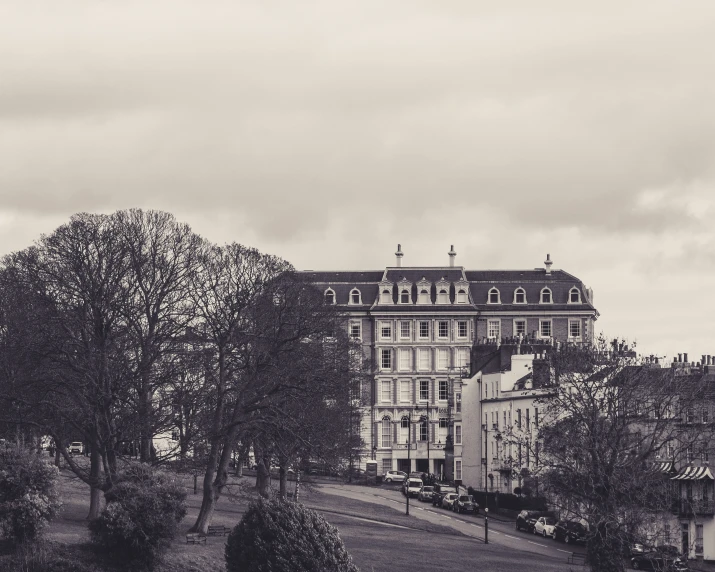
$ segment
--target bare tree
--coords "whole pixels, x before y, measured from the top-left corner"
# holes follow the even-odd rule
[[[693,385],[693,380],[675,376],[671,371],[638,364],[632,352],[624,351],[623,344],[610,347],[602,340],[594,347],[570,347],[549,355],[553,382],[547,395],[539,400],[544,416],[532,453],[536,462],[535,476],[564,517],[589,522],[588,561],[593,571],[619,572],[624,569],[624,547],[646,533],[645,523],[660,518],[671,519],[668,476],[661,473],[658,461],[678,454],[678,450],[691,445],[699,438],[702,427],[687,426],[679,422],[682,411],[690,407],[701,389]]]

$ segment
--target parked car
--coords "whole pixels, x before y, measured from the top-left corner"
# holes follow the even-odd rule
[[[392,481],[399,482],[403,482],[407,478],[407,474],[403,471],[389,470],[383,476],[383,481],[389,483],[394,482]]]
[[[447,493],[442,500],[442,508],[453,510],[454,503],[458,499],[459,495],[456,493]]]
[[[575,521],[559,520],[553,528],[553,536],[554,540],[563,542],[567,544],[577,543],[586,544],[586,530],[582,524]]]
[[[423,486],[418,495],[418,500],[425,502],[431,501],[433,492],[435,487],[427,485]]]
[[[635,555],[631,558],[631,566],[633,569],[652,570],[656,570],[660,572],[684,572],[689,570],[687,564],[679,557],[672,554],[671,551],[655,549],[654,550],[645,552],[641,554]]]
[[[442,501],[448,492],[439,489],[435,484],[432,496],[432,505],[440,507],[442,506]]]
[[[414,497],[418,497],[419,493],[423,486],[421,479],[415,478],[410,477],[410,478],[405,479],[402,489],[403,494],[407,496]]]
[[[409,474],[410,479],[411,478],[418,478],[422,480],[424,480],[424,477],[427,475],[423,472],[418,471],[414,471]]]
[[[478,514],[479,510],[479,506],[473,499],[470,495],[459,495],[453,505],[454,511],[461,514],[462,513]]]
[[[548,537],[553,536],[554,531],[554,527],[558,521],[554,517],[548,516],[542,516],[537,519],[534,525],[533,532],[535,534],[539,534],[544,537]]]
[[[82,454],[84,449],[83,444],[82,442],[72,442],[68,448],[70,454]]]
[[[554,517],[554,513],[547,511],[537,511],[523,510],[517,515],[516,522],[516,530],[524,530],[528,532],[533,532],[534,526],[538,518],[544,516],[549,516]]]

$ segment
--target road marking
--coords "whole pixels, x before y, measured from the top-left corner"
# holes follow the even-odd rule
[[[561,549],[556,549],[556,550],[569,554],[573,553],[570,551],[565,550]]]
[[[506,534],[504,534],[504,536],[510,538],[514,539],[518,539],[518,537],[513,536]]]
[[[545,547],[547,546],[536,542],[530,541],[528,541],[529,543],[543,547]]]
[[[448,519],[452,519],[452,517],[444,515],[439,515],[442,516],[444,518]]]
[[[418,510],[424,511],[425,509],[421,507],[418,507],[417,506]]]

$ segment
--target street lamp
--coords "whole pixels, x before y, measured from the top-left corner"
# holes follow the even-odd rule
[[[409,516],[409,472],[405,482],[403,485],[406,498],[406,515]],[[408,435],[406,445],[408,452],[408,466],[411,470],[411,454],[410,431],[411,422],[408,426]]]

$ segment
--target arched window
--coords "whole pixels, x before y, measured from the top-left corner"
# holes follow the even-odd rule
[[[361,295],[360,291],[356,288],[351,291],[350,296],[350,304],[361,304]]]
[[[573,287],[569,292],[569,303],[581,303],[581,300],[580,291],[577,287]]]
[[[391,447],[392,439],[392,424],[391,420],[389,416],[385,416],[382,418],[381,437],[381,447]]]
[[[409,304],[410,302],[410,294],[408,290],[402,290],[400,294],[400,303],[403,304]]]
[[[441,304],[449,304],[449,294],[447,290],[445,289],[440,289],[438,293],[437,303]]]
[[[491,304],[500,304],[500,294],[498,289],[494,287],[489,290],[488,297],[488,303]]]
[[[410,436],[410,421],[408,416],[402,416],[400,424],[400,443],[407,443]]]
[[[545,304],[549,304],[553,303],[552,294],[551,290],[547,287],[545,287],[541,290],[540,303]]]
[[[380,303],[383,304],[391,304],[392,302],[392,293],[390,289],[386,288],[382,290],[380,297]]]
[[[420,422],[419,429],[419,441],[429,441],[429,424],[427,419],[423,418]]]
[[[527,303],[525,290],[520,287],[515,290],[514,295],[514,304],[523,304]]]
[[[466,291],[464,289],[460,289],[457,293],[457,303],[467,303],[468,300]]]
[[[429,291],[428,290],[423,288],[419,292],[418,299],[418,303],[421,304],[428,304],[431,302],[430,297]]]
[[[335,293],[332,289],[328,288],[324,293],[325,301],[326,304],[330,304],[332,305],[336,303],[335,294]]]

